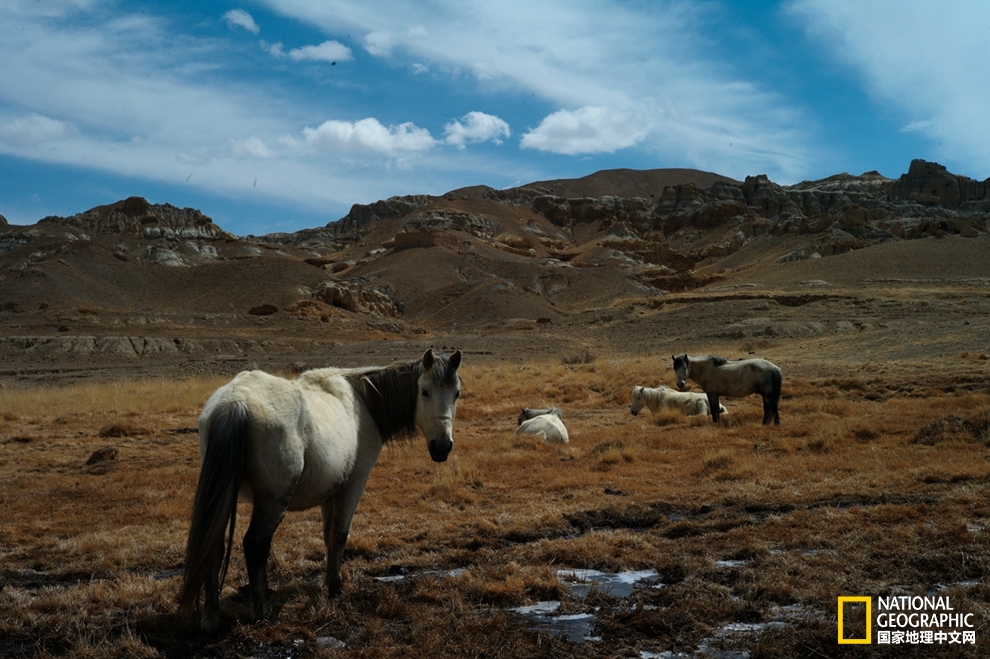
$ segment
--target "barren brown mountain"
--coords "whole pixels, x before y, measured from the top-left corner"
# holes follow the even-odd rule
[[[445,195],[395,198],[353,208],[347,217],[321,228],[257,238],[232,236],[199,212],[133,198],[67,218],[50,217],[27,227],[5,226],[0,233],[0,377],[7,383],[112,374],[119,369],[136,373],[235,372],[251,362],[265,365],[379,362],[445,343],[491,358],[703,350],[711,341],[793,339],[807,346],[830,346],[827,362],[904,358],[928,360],[986,347],[990,185],[952,175],[938,165],[916,161],[898,181],[872,174],[837,176],[784,188],[758,176],[742,182],[695,170],[609,171],[572,181],[551,181],[499,192],[482,186]],[[556,196],[553,192],[594,195],[612,189],[612,196]]]

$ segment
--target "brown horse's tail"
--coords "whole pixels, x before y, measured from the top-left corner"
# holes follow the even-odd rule
[[[179,596],[179,609],[188,613],[197,606],[200,593],[209,579],[214,578],[217,561],[223,560],[217,589],[222,589],[230,558],[235,526],[238,493],[243,476],[245,462],[249,416],[246,406],[239,402],[222,404],[212,412],[206,427],[206,446],[196,493],[187,545],[182,587]],[[225,542],[224,531],[229,531]]]

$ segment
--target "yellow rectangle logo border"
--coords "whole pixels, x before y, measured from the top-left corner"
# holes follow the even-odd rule
[[[838,644],[872,644],[872,598],[868,596],[840,596],[838,599]],[[843,605],[846,603],[857,603],[860,602],[865,603],[866,607],[866,639],[844,639],[843,616]]]

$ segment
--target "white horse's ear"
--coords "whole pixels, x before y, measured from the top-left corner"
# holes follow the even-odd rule
[[[449,361],[451,369],[456,371],[461,363],[462,354],[460,350],[456,350],[450,358]]]
[[[431,369],[434,363],[435,359],[432,348],[427,349],[422,358],[422,364],[425,371]]]

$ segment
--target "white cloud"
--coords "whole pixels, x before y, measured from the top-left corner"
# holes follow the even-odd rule
[[[388,31],[372,31],[367,34],[364,39],[364,46],[368,53],[375,56],[386,56],[390,55],[396,41],[392,34]]]
[[[12,120],[0,122],[0,141],[14,147],[25,148],[60,139],[68,135],[71,127],[67,123],[38,114],[30,114]]]
[[[324,61],[334,63],[338,61],[348,61],[353,60],[352,51],[346,46],[334,40],[329,40],[317,45],[308,45],[285,52],[282,42],[270,43],[263,40],[260,43],[262,49],[274,57],[279,58],[288,57],[296,61]]]
[[[411,122],[386,127],[374,118],[366,118],[356,122],[328,120],[315,129],[306,127],[303,132],[306,144],[323,151],[337,151],[353,153],[378,153],[392,156],[405,155],[428,150],[435,146],[436,142],[428,130],[417,127]]]
[[[924,132],[931,128],[931,121],[921,121],[914,121],[906,125],[899,130],[902,132],[908,133],[917,132]]]
[[[508,123],[496,116],[476,111],[471,111],[459,120],[454,120],[445,126],[445,142],[463,149],[466,143],[476,143],[490,141],[500,145],[503,138],[511,137],[511,131]]]
[[[386,0],[373,6],[346,0],[325,0],[318,4],[303,0],[260,0],[273,10],[331,34],[363,34],[363,47],[374,56],[391,59],[415,73],[445,77],[469,93],[504,94],[536,99],[530,106],[548,108],[541,124],[524,135],[523,145],[564,154],[607,153],[632,146],[640,153],[662,153],[667,161],[737,175],[754,170],[792,181],[817,151],[810,145],[812,132],[797,106],[756,86],[739,59],[719,46],[713,34],[729,23],[728,11],[722,4],[666,0],[643,3],[509,0],[497,3],[480,0],[431,0],[428,11],[412,0]],[[633,117],[631,125],[621,125],[621,107]]]
[[[566,155],[609,153],[632,146],[644,139],[647,132],[631,113],[600,106],[587,106],[574,111],[560,110],[544,118],[538,126],[524,134],[521,141],[521,148],[531,148]]]
[[[427,12],[420,3],[387,1],[378,6],[347,0],[256,0],[281,21],[297,19],[308,28],[390,61],[373,63],[372,78],[335,76],[315,83],[312,74],[276,76],[244,58],[269,59],[260,53],[233,52],[228,39],[202,36],[201,26],[184,32],[187,16],[166,4],[136,14],[109,0],[51,0],[58,11],[41,19],[37,1],[14,0],[0,3],[0,121],[5,121],[0,156],[24,157],[26,144],[38,160],[155,182],[185,182],[211,194],[237,196],[258,177],[256,191],[294,206],[326,208],[329,200],[345,208],[394,194],[437,193],[462,185],[546,179],[545,162],[515,148],[472,154],[471,143],[510,138],[509,124],[497,116],[471,112],[444,125],[443,111],[452,101],[499,107],[514,103],[513,127],[529,120],[526,146],[577,154],[629,148],[645,154],[662,153],[680,166],[697,166],[731,175],[759,171],[772,175],[799,168],[803,152],[795,130],[800,118],[777,99],[733,78],[718,62],[697,56],[700,32],[693,5],[667,0],[635,5],[554,0],[545,3],[432,0]],[[410,122],[389,125],[374,117],[388,117],[399,104],[408,104]],[[274,57],[291,57],[282,43],[260,43]],[[370,117],[359,121],[321,121],[326,117]],[[216,34],[226,33],[225,19],[212,21]],[[290,40],[289,25],[280,22],[280,38]],[[396,168],[410,161],[417,167],[399,172]]]
[[[275,154],[265,143],[262,139],[256,136],[252,136],[242,139],[234,139],[230,140],[232,154],[235,158],[242,159],[265,159],[273,157]]]
[[[241,28],[256,35],[260,33],[260,28],[249,13],[241,9],[234,9],[225,13],[222,17],[231,29],[237,28]]]
[[[309,45],[299,48],[293,49],[288,52],[288,56],[295,61],[308,60],[325,61],[334,63],[338,61],[348,61],[353,59],[351,50],[346,46],[336,41],[330,40],[317,45]],[[277,44],[280,50],[282,44]]]
[[[261,39],[260,45],[263,50],[274,57],[281,58],[287,56],[283,49],[283,45],[281,42],[271,43]]]
[[[929,3],[888,0],[865,2],[858,0],[795,0],[788,5],[789,13],[803,24],[805,31],[836,59],[860,77],[864,88],[873,100],[901,114],[907,123],[905,130],[929,137],[943,156],[968,167],[990,170],[990,122],[986,121],[990,100],[990,68],[984,64],[990,60],[990,4],[976,0],[954,3],[950,9],[941,10]]]

